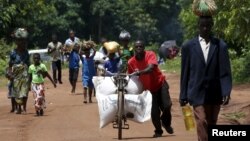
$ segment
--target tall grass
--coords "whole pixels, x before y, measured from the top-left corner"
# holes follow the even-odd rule
[[[178,57],[174,57],[176,58],[169,60],[168,58],[165,63],[166,64],[161,64],[160,66],[160,70],[161,69],[168,73],[175,73],[180,74],[180,72],[181,68],[180,70],[181,64],[181,59],[178,55]]]

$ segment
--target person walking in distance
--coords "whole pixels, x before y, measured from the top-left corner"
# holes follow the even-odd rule
[[[75,36],[75,31],[73,30],[69,30],[69,37],[65,42],[64,47],[63,51],[64,49],[64,54],[68,62],[69,58],[69,56],[74,47],[74,46],[77,42],[78,44],[80,43],[80,39],[79,38]]]
[[[62,54],[62,50],[63,48],[62,43],[57,40],[57,36],[58,35],[54,34],[52,36],[52,40],[53,41],[49,42],[47,49],[48,47],[48,54],[50,54],[52,59],[52,69],[53,79],[56,84],[57,82],[58,81],[61,85],[62,83],[62,69],[61,64],[62,64],[61,60]]]
[[[135,49],[134,56],[128,60],[128,73],[132,75],[138,75],[139,79],[142,83],[145,90],[149,90],[151,92],[152,96],[152,107],[151,112],[152,122],[155,128],[154,132],[155,132],[153,136],[154,138],[161,137],[163,133],[162,127],[164,127],[169,134],[173,134],[174,132],[172,127],[171,126],[172,117],[171,112],[171,108],[172,104],[171,99],[169,93],[169,86],[166,80],[164,75],[160,70],[158,66],[156,54],[152,51],[145,51],[144,41],[140,40],[136,40],[134,48]]]
[[[229,103],[232,87],[232,81],[230,61],[228,53],[227,45],[222,39],[216,38],[212,35],[212,28],[214,24],[212,16],[199,16],[198,23],[199,35],[188,41],[183,44],[181,48],[182,53],[181,58],[181,69],[180,92],[179,101],[181,106],[184,106],[188,103],[193,106],[194,116],[196,121],[197,129],[198,141],[208,141],[208,129],[207,129],[209,125],[216,125],[221,105],[226,105]]]
[[[80,65],[79,64],[80,59],[79,52],[80,46],[77,42],[76,44],[74,44],[73,50],[71,52],[69,56],[69,80],[72,87],[71,93],[75,93],[76,85],[78,77],[79,69]]]
[[[96,49],[95,48],[96,44],[92,41],[87,41],[83,43],[83,56],[81,56],[82,66],[82,75],[83,91],[84,99],[83,103],[87,103],[87,96],[89,99],[89,103],[92,103],[92,94],[94,90],[94,86],[92,80],[93,76],[97,75],[96,74],[95,66],[94,57],[96,53]],[[93,53],[90,53],[91,50],[93,50]],[[88,97],[87,95],[88,93]]]
[[[127,71],[127,63],[130,58],[134,55],[134,52],[133,47],[129,47],[129,43],[130,43],[131,36],[129,32],[125,30],[121,31],[121,32],[119,36],[119,39],[121,43],[120,51],[121,53],[121,57],[122,63],[119,67],[119,71],[122,72],[126,73]]]

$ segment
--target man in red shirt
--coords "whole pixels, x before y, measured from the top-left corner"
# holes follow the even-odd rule
[[[169,134],[173,134],[173,129],[171,126],[172,115],[171,114],[171,108],[172,104],[171,99],[169,93],[169,86],[164,76],[158,67],[157,58],[154,52],[152,51],[147,51],[143,50],[145,49],[143,41],[139,40],[138,39],[135,43],[135,54],[128,62],[128,73],[130,74],[134,74],[139,76],[139,78],[143,85],[145,90],[149,90],[152,94],[152,105],[151,114],[152,122],[155,128],[155,133],[152,137],[161,137],[163,132],[162,127],[163,126]]]

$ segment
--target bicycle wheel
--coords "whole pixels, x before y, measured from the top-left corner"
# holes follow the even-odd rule
[[[123,117],[124,103],[124,97],[123,92],[119,91],[118,94],[118,114],[117,118],[118,117],[117,121],[118,127],[118,139],[121,140],[122,138],[122,123]]]

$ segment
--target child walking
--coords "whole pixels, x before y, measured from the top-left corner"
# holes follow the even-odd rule
[[[92,93],[94,90],[94,86],[92,82],[92,79],[95,74],[96,76],[95,65],[94,57],[96,53],[95,46],[96,46],[94,42],[92,41],[87,41],[83,43],[83,56],[81,56],[82,65],[82,76],[83,90],[84,99],[83,103],[87,103],[87,93],[89,98],[89,103],[92,103]],[[93,52],[90,56],[90,52],[92,48],[93,50]]]
[[[31,87],[32,93],[33,91],[33,96],[35,103],[34,103],[37,116],[43,116],[44,112],[43,109],[46,108],[45,103],[45,99],[44,78],[47,77],[49,78],[52,83],[53,83],[54,87],[56,87],[56,85],[55,83],[48,72],[46,66],[42,63],[40,61],[40,54],[36,53],[33,56],[33,60],[34,64],[30,65],[29,68],[28,72],[30,75]]]
[[[79,54],[80,44],[76,43],[77,44],[74,44],[73,50],[71,52],[69,56],[69,80],[72,87],[71,93],[73,94],[75,93],[76,85],[78,77],[79,70],[80,64],[79,66],[80,56]]]

